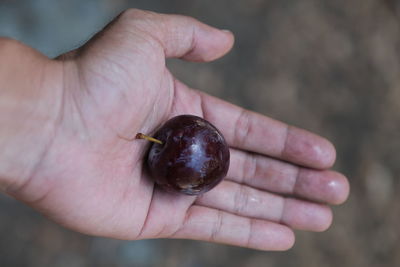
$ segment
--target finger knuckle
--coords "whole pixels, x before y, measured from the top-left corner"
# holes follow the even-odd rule
[[[248,136],[252,129],[251,128],[251,121],[249,112],[247,110],[243,109],[240,113],[236,121],[235,126],[236,124],[235,137],[234,135],[235,144],[239,146],[244,146]]]
[[[222,211],[218,210],[216,215],[217,217],[213,226],[210,236],[210,240],[214,242],[217,242],[223,226],[223,215]]]
[[[245,160],[243,164],[242,175],[242,181],[245,183],[249,182],[247,181],[257,176],[258,172],[259,172],[258,167],[258,159],[256,155],[252,154],[249,153]]]
[[[245,213],[247,209],[249,196],[249,191],[247,187],[243,186],[239,186],[236,192],[234,199],[234,212],[239,215]]]

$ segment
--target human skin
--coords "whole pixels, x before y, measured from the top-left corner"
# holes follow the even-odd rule
[[[76,231],[91,235],[130,240],[153,238],[179,238],[201,240],[247,247],[262,250],[283,250],[291,248],[295,240],[293,230],[325,231],[333,220],[330,205],[340,204],[348,198],[349,186],[347,179],[340,173],[330,170],[335,160],[335,149],[329,141],[314,134],[244,109],[186,86],[175,78],[167,69],[164,59],[171,58],[200,62],[212,61],[226,54],[233,47],[233,33],[216,29],[189,17],[174,15],[165,15],[139,10],[127,10],[82,47],[54,59],[50,59],[21,43],[5,38],[0,39],[0,174],[0,187],[3,192],[25,203],[61,225]],[[148,175],[143,163],[148,144],[142,140],[127,141],[138,132],[152,133],[168,119],[179,114],[193,114],[204,118],[213,124],[222,132],[230,146],[231,164],[226,179],[214,189],[199,197],[167,193],[158,188]]]

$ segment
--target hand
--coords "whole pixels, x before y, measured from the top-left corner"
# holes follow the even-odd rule
[[[8,188],[8,193],[28,204],[62,225],[83,233],[122,239],[181,238],[211,241],[264,250],[282,250],[290,248],[294,241],[293,229],[323,231],[331,225],[332,213],[327,204],[340,204],[348,197],[349,187],[346,178],[337,172],[325,170],[333,165],[336,151],[328,141],[313,134],[246,110],[187,87],[173,77],[166,67],[165,58],[179,58],[186,60],[203,62],[217,59],[229,51],[233,44],[233,37],[230,32],[217,30],[188,17],[173,15],[163,15],[137,10],[129,10],[123,13],[85,45],[54,60],[49,60],[58,71],[56,77],[60,92],[48,104],[49,110],[57,110],[54,129],[48,137],[49,142],[34,170],[23,182]],[[128,141],[120,137],[131,138],[138,132],[151,133],[169,118],[179,114],[194,114],[205,118],[221,130],[231,147],[231,163],[227,178],[213,190],[199,197],[166,193],[155,186],[144,167],[144,157],[148,144],[142,140]]]

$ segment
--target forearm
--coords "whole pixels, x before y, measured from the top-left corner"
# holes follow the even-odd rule
[[[59,80],[57,65],[36,51],[20,43],[7,39],[0,38],[0,164],[0,189],[4,191],[20,187],[28,180],[42,160],[54,129],[54,123],[58,104],[54,100],[59,92],[56,81]]]

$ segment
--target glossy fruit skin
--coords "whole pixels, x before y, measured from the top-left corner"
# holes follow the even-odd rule
[[[172,192],[177,192],[192,195],[198,195],[207,192],[217,185],[226,176],[229,166],[230,155],[228,146],[224,138],[217,128],[205,120],[199,117],[191,115],[181,115],[168,120],[156,133],[153,137],[163,142],[163,144],[153,143],[149,152],[147,161],[150,173],[156,183],[166,190]]]

